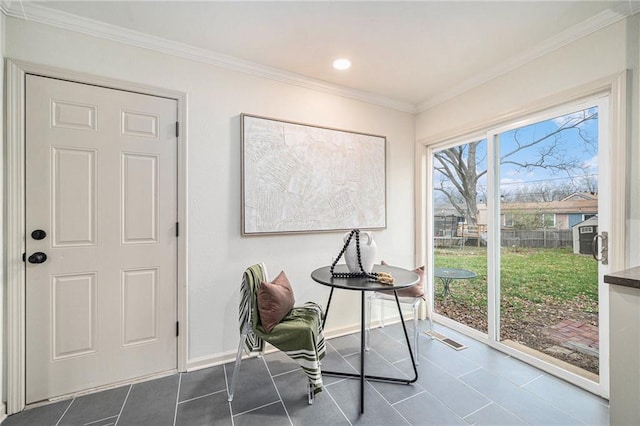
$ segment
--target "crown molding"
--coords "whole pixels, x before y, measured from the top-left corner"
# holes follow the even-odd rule
[[[534,47],[498,64],[450,89],[435,95],[416,105],[371,93],[321,81],[298,74],[181,43],[146,34],[26,2],[0,0],[0,11],[7,16],[45,24],[170,55],[296,86],[413,114],[421,113],[518,68],[560,48],[602,29],[640,11],[640,2],[625,2],[602,12],[548,39]]]
[[[498,64],[450,89],[428,99],[417,105],[417,113],[423,112],[484,84],[498,77],[523,66],[541,57],[597,31],[639,11],[637,8],[624,4],[618,7],[606,10],[552,37],[524,52]]]
[[[414,104],[393,99],[311,78],[295,73],[241,59],[204,49],[127,29],[87,18],[48,8],[44,6],[32,4],[28,2],[0,1],[0,11],[10,17],[36,22],[150,50],[198,62],[212,65],[275,81],[368,103],[404,112],[415,114],[417,109]]]

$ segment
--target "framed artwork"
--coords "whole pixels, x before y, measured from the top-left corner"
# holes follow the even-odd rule
[[[291,122],[246,114],[241,114],[242,156],[242,235],[337,231],[356,228],[367,229],[386,228],[386,137]]]

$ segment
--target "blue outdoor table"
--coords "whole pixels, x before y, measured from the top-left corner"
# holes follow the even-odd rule
[[[450,286],[451,282],[455,280],[466,279],[472,279],[477,277],[476,273],[472,271],[462,269],[450,268],[434,268],[434,277],[440,278],[444,285],[444,288],[442,296],[445,297],[450,294]]]

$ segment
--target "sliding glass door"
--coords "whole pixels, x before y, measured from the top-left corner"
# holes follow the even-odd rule
[[[603,331],[608,325],[608,295],[601,279],[607,267],[593,259],[600,256],[610,223],[611,211],[608,130],[608,96],[596,97],[553,108],[514,121],[469,138],[452,141],[430,149],[430,221],[433,297],[435,311],[441,320],[488,342],[515,356],[520,357],[559,376],[597,387],[604,375],[608,384],[608,337]]]
[[[599,212],[598,123],[599,111],[596,101],[536,116],[493,133],[494,151],[499,162],[494,179],[499,189],[494,195],[495,213],[494,220],[497,238],[495,244],[498,271],[494,293],[499,297],[498,340],[512,347],[594,381],[599,381],[599,323],[598,264],[592,257],[593,240],[602,224]]]

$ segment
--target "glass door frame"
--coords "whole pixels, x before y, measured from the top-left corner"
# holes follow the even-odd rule
[[[499,277],[500,254],[496,244],[500,239],[499,179],[488,178],[487,196],[488,232],[487,256],[488,306],[488,333],[485,334],[438,314],[434,314],[435,320],[464,333],[493,347],[607,399],[609,395],[609,346],[608,285],[603,283],[603,275],[608,272],[624,269],[626,262],[626,157],[626,72],[549,98],[516,112],[463,133],[429,141],[419,141],[416,147],[416,176],[417,181],[416,214],[417,249],[416,258],[418,264],[433,265],[434,257],[433,236],[433,153],[438,150],[487,138],[488,169],[493,176],[499,176],[500,161],[496,161],[497,136],[503,131],[538,121],[543,117],[562,115],[584,102],[593,103],[604,98],[607,102],[599,104],[599,173],[608,173],[609,179],[608,188],[599,187],[599,205],[608,205],[610,211],[608,228],[609,236],[609,266],[602,265],[598,268],[600,317],[600,377],[597,383],[528,354],[507,346],[499,341]],[[432,295],[434,286],[433,268],[427,268],[427,289]],[[429,301],[434,313],[432,296]]]
[[[500,330],[501,312],[501,293],[500,289],[501,277],[501,223],[500,196],[501,192],[500,135],[506,132],[593,107],[598,107],[598,171],[599,177],[598,206],[598,232],[609,232],[611,221],[611,204],[609,195],[613,188],[609,180],[609,118],[608,95],[604,93],[598,95],[544,110],[504,126],[491,129],[487,132],[488,158],[490,172],[488,178],[488,216],[490,221],[488,239],[488,255],[489,339],[497,343],[501,342]],[[609,315],[609,298],[603,278],[605,273],[609,272],[609,266],[598,262],[598,292],[600,344],[599,349],[599,381],[595,387],[592,381],[587,380],[583,385],[595,391],[601,381],[608,384],[609,370],[609,346],[608,341]],[[572,373],[560,368],[555,374],[564,379],[574,382],[583,380]]]

